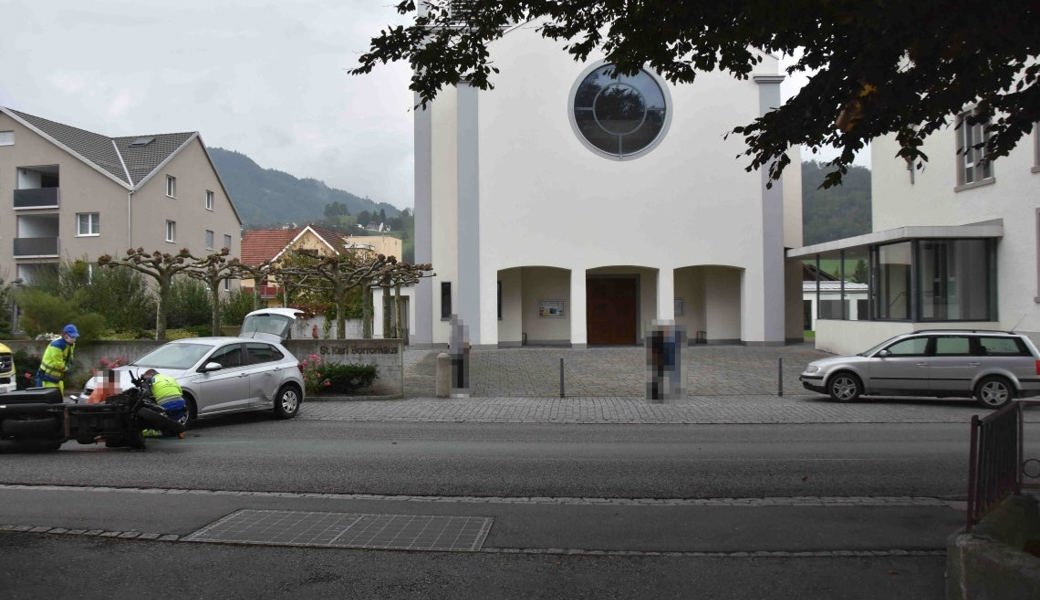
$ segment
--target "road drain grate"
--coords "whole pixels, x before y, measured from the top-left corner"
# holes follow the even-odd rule
[[[345,548],[443,551],[480,551],[494,520],[487,517],[371,514],[242,509],[231,514],[183,538],[184,541]]]

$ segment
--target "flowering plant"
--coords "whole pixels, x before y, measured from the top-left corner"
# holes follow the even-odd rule
[[[325,362],[319,355],[311,354],[305,359],[300,361],[299,366],[302,373],[307,393],[312,394],[348,394],[370,386],[377,376],[375,365],[362,365]]]

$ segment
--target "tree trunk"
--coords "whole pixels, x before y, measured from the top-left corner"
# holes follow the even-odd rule
[[[362,291],[363,319],[363,338],[367,339],[371,339],[373,334],[372,295],[371,290],[367,284],[362,284]]]
[[[166,340],[167,311],[168,299],[170,288],[170,277],[161,277],[158,281],[158,292],[159,296],[157,305],[156,326],[156,339],[162,341]]]
[[[403,340],[407,343],[405,336],[405,332],[403,324],[403,308],[401,300],[401,285],[397,284],[395,287],[394,308],[395,315],[394,332],[394,337]]]
[[[219,281],[211,282],[211,291],[212,313],[211,334],[214,336],[220,336],[220,306]]]
[[[390,290],[389,286],[382,286],[382,337],[385,339],[394,337],[393,329],[392,325],[393,313],[391,309],[391,303]]]
[[[337,339],[342,340],[346,338],[345,331],[345,306],[347,298],[348,289],[343,289],[342,285],[337,283],[334,292],[334,298],[336,306],[336,319]]]

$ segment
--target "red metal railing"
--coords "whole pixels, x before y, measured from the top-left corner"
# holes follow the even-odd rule
[[[1035,488],[1040,486],[1034,483],[1024,484],[1023,478],[1028,464],[1033,463],[1037,459],[1023,460],[1023,409],[1027,406],[1040,405],[1039,401],[1013,401],[1006,406],[981,419],[977,415],[972,417],[969,466],[968,497],[966,515],[966,531],[970,531],[984,515],[1010,495],[1020,495],[1024,487]],[[1037,475],[1030,473],[1028,477],[1035,479]]]

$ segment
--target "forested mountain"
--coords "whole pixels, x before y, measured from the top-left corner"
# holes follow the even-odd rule
[[[824,190],[820,186],[827,172],[825,164],[814,161],[802,162],[803,220],[803,244],[808,245],[868,233],[872,230],[870,172],[866,167],[852,166],[843,180],[842,185]]]
[[[250,228],[281,225],[289,223],[303,224],[320,221],[325,218],[327,205],[345,206],[350,215],[358,215],[364,211],[373,214],[385,214],[387,218],[398,216],[401,210],[387,203],[377,203],[342,190],[334,189],[315,179],[300,179],[281,171],[262,168],[246,155],[216,147],[208,147],[208,151],[220,176],[233,200],[245,227]]]

